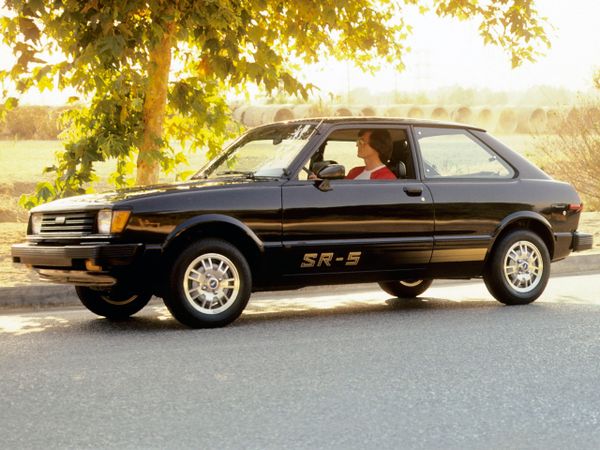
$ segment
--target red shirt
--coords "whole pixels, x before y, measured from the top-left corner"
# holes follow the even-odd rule
[[[371,173],[370,179],[390,179],[394,180],[398,178],[394,174],[389,168],[385,166]],[[345,178],[348,179],[353,179],[357,177],[365,168],[364,166],[359,166],[361,167],[356,167],[350,170],[350,171]]]

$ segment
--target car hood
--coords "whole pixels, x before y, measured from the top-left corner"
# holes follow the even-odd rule
[[[203,180],[194,180],[183,182],[177,182],[129,188],[109,192],[76,196],[57,200],[35,207],[31,212],[66,211],[73,210],[100,209],[104,207],[110,207],[116,203],[143,197],[164,195],[178,192],[201,189],[207,189],[223,188],[266,181],[267,180],[250,179],[237,177],[235,178],[226,178]],[[274,179],[269,179],[269,181],[274,181]]]

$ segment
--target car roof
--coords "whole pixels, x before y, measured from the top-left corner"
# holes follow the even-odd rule
[[[483,131],[487,131],[485,129],[471,125],[460,123],[445,121],[440,121],[424,119],[389,117],[365,116],[336,116],[334,117],[317,117],[294,119],[278,123],[287,123],[291,124],[298,123],[325,123],[334,125],[343,124],[368,124],[379,125],[383,124],[404,125],[411,125],[416,126],[421,125],[430,126],[434,125],[436,126],[458,128],[465,129],[465,128]]]

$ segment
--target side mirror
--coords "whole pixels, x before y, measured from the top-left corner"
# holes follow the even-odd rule
[[[345,167],[340,164],[331,164],[324,167],[318,171],[317,176],[318,178],[326,180],[345,179]]]

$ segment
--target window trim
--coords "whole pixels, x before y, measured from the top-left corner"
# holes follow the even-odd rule
[[[297,161],[291,164],[294,168],[290,176],[290,181],[303,182],[301,183],[314,182],[314,180],[300,180],[299,175],[305,164],[333,132],[340,130],[354,129],[358,130],[363,129],[374,129],[403,130],[408,141],[410,153],[415,165],[415,178],[403,178],[392,180],[333,180],[331,181],[366,182],[372,182],[376,181],[385,182],[422,182],[423,178],[418,167],[420,159],[417,156],[417,150],[415,146],[415,141],[413,137],[412,125],[405,124],[357,122],[355,123],[333,124],[323,130],[318,130],[317,134],[318,138],[314,140],[314,145],[310,142],[306,145],[311,147],[310,151],[302,151],[300,156]]]
[[[513,181],[519,178],[519,173],[518,169],[487,144],[478,137],[468,128],[448,126],[438,125],[440,126],[433,125],[419,124],[411,127],[414,141],[414,147],[418,154],[418,171],[423,181],[430,182],[458,181],[465,182],[502,182]],[[417,128],[427,128],[441,130],[455,130],[465,134],[477,144],[488,151],[512,170],[513,172],[512,176],[504,177],[470,177],[458,176],[454,177],[450,176],[431,177],[427,177],[425,173],[421,148],[419,140],[417,137]]]

